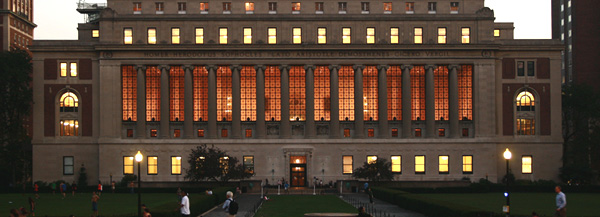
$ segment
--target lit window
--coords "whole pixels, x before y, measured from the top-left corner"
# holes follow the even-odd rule
[[[186,12],[187,4],[184,2],[179,2],[177,3],[178,5],[178,14],[186,14]]]
[[[446,44],[446,28],[444,27],[440,27],[442,28],[438,28],[438,44]]]
[[[355,89],[354,85],[355,81],[355,73],[352,66],[341,66],[338,72],[339,76],[339,92],[338,96],[339,106],[338,111],[339,109],[339,121],[355,121],[354,106],[354,97]]]
[[[219,44],[227,44],[228,42],[228,29],[226,28],[220,28],[219,31]]]
[[[73,175],[74,173],[74,157],[72,156],[64,156],[63,159],[63,175]]]
[[[78,112],[78,97],[72,92],[68,91],[61,95],[60,100],[60,112]]]
[[[127,66],[122,66],[122,91],[123,95],[122,99],[123,113],[123,121],[137,121],[137,72],[132,65]]]
[[[532,172],[532,156],[523,156],[522,159],[522,173],[525,174],[531,174]]]
[[[349,128],[345,128],[344,131],[344,137],[348,138],[349,137],[351,136],[350,131],[350,129]]]
[[[232,121],[232,82],[231,78],[232,76],[232,72],[229,66],[219,66],[217,70],[216,76],[217,82],[216,80],[217,86],[217,121],[221,122],[222,121]],[[222,137],[227,137],[227,131],[228,130],[224,129],[224,133]]]
[[[276,44],[277,42],[277,29],[275,28],[268,28],[268,44]]]
[[[459,2],[450,2],[450,13],[453,14],[458,14],[459,10]]]
[[[306,87],[306,74],[305,70],[303,66],[291,66],[289,73],[289,78],[290,110],[290,121],[306,121]]]
[[[77,63],[73,62],[70,63],[62,62],[60,64],[60,73],[61,77],[66,77],[67,75],[67,74],[71,77],[76,77],[78,73],[77,72]],[[67,73],[68,72],[70,73]]]
[[[473,110],[472,111],[473,104],[472,106],[473,96],[473,65],[461,65],[458,74],[458,81],[459,103],[459,120],[472,120]],[[468,136],[468,130],[467,133]]]
[[[171,174],[173,175],[177,175],[181,174],[181,156],[173,156],[175,157],[171,157]]]
[[[301,3],[297,2],[292,2],[292,13],[295,14],[299,14],[301,9]]]
[[[425,174],[425,156],[421,155],[417,155],[419,156],[415,156],[415,174]]]
[[[268,3],[269,9],[269,14],[276,14],[277,10],[277,2],[270,2]]]
[[[302,29],[297,27],[296,27],[294,28],[293,29],[293,44],[301,44],[302,42]]]
[[[462,28],[462,43],[465,44],[469,44],[470,42],[470,28]]]
[[[494,37],[500,37],[500,30],[498,29],[494,29]]]
[[[342,35],[342,43],[345,44],[350,44],[351,42],[351,28],[343,28],[342,33],[343,37]]]
[[[123,157],[123,173],[124,175],[133,174],[134,170],[133,161],[134,163],[134,157],[130,156],[127,156]]]
[[[436,13],[437,3],[438,2],[428,2],[428,13],[433,14],[435,14]]]
[[[229,161],[229,157],[228,156],[224,156],[219,158],[220,168],[223,170],[227,173],[228,169],[229,169],[228,165]]]
[[[369,2],[361,2],[361,13],[366,14],[368,14],[370,11],[370,6]]]
[[[154,156],[150,156],[148,157],[147,168],[147,174],[150,175],[156,175],[158,173],[157,169],[158,157]]]
[[[179,138],[181,135],[181,130],[179,129],[174,129],[173,138]]]
[[[420,128],[416,128],[415,131],[415,137],[421,137],[422,135],[422,130]]]
[[[157,2],[155,3],[156,9],[156,14],[163,14],[164,12],[164,3],[162,2]]]
[[[393,27],[390,30],[390,43],[393,44],[398,44],[399,42],[399,28]]]
[[[352,174],[353,172],[353,156],[343,156],[343,174]]]
[[[78,120],[61,120],[60,123],[60,136],[76,136],[80,135],[78,134],[79,130],[78,131],[79,125]]]
[[[472,174],[473,172],[473,156],[471,155],[464,155],[463,158],[463,174]]]
[[[331,112],[330,105],[331,107],[330,86],[330,69],[326,66],[316,66],[314,72],[314,89],[315,93],[314,108],[314,115],[315,121],[330,121],[331,116]]]
[[[150,132],[150,137],[157,137],[157,130],[155,129],[151,129]]]
[[[142,3],[140,2],[134,2],[133,5],[133,13],[136,14],[141,14],[142,10]]]
[[[327,36],[326,35],[327,31],[326,28],[318,28],[318,44],[326,44],[327,40]]]
[[[130,28],[125,28],[124,31],[124,44],[132,44],[132,29]]]
[[[435,121],[449,121],[449,83],[448,79],[449,77],[448,66],[439,66],[434,69],[434,86],[435,108]]]
[[[201,15],[202,14],[207,14],[209,10],[209,3],[207,2],[201,2],[199,7]]]
[[[423,65],[418,66],[414,66],[410,71],[411,93],[411,120],[416,121],[424,121],[425,119],[431,117],[426,117],[426,107],[425,103],[426,99],[425,95],[425,69]],[[420,129],[419,134],[420,136]]]
[[[172,28],[172,44],[180,44],[180,29],[178,28]]]
[[[439,128],[438,131],[438,136],[441,137],[445,137],[445,128]]]
[[[383,5],[384,14],[391,14],[392,12],[392,3],[390,2],[384,2]]]
[[[204,40],[204,33],[203,28],[195,28],[195,38],[196,44],[203,44]]]
[[[281,72],[278,66],[267,66],[264,72],[265,86],[265,121],[281,121]]]
[[[193,87],[192,85],[193,93],[193,100],[194,108],[193,112],[194,117],[193,120],[198,122],[207,121],[208,111],[208,72],[204,66],[195,66],[192,73],[193,79]],[[204,130],[198,130],[199,137],[203,137],[204,133]],[[202,136],[200,136],[200,131],[202,132]]]
[[[439,156],[439,173],[442,174],[448,174],[449,172],[449,156],[445,155],[441,156]]]
[[[168,88],[170,93],[169,102],[170,110],[169,108],[170,116],[170,121],[175,122],[184,121],[184,81],[185,73],[183,67],[179,66],[171,66],[169,72],[169,84]]]
[[[368,131],[368,137],[374,137],[374,129],[373,128],[369,128]]]
[[[391,169],[393,173],[401,173],[401,156],[391,156]]]
[[[374,44],[375,42],[375,28],[367,28],[367,33],[366,38],[367,44]]]
[[[100,34],[99,30],[92,30],[92,38],[99,38]]]
[[[160,105],[161,101],[160,92],[161,87],[160,85],[161,71],[155,66],[148,66],[146,69],[146,103],[147,107],[146,112],[146,121],[160,121]]]
[[[378,88],[379,85],[378,70],[376,66],[366,66],[363,71],[363,112],[364,116],[363,117],[365,121],[378,121],[379,110],[378,107],[378,99],[379,95]]]
[[[246,129],[245,132],[245,137],[248,138],[252,138],[252,129]]]
[[[134,134],[133,129],[127,129],[127,137],[131,138],[132,136],[133,138],[133,132]]]
[[[254,156],[243,156],[243,161],[244,171],[251,174],[254,174]]]
[[[315,2],[315,13],[318,14],[323,14],[324,10],[324,3],[322,2]]]
[[[247,14],[251,14],[254,13],[254,3],[252,2],[246,2],[245,5],[245,10]]]
[[[398,137],[399,136],[398,131],[398,129],[397,128],[393,128],[391,133],[392,135],[390,136],[394,137]]]
[[[243,28],[244,40],[244,44],[252,44],[252,28]]]
[[[243,66],[240,72],[241,94],[241,121],[256,121],[256,71],[254,66]]]
[[[223,14],[230,14],[231,12],[231,2],[223,2]]]
[[[148,38],[148,44],[155,44],[157,43],[156,32],[156,28],[150,28],[147,30]]]
[[[202,129],[198,129],[197,132],[197,136],[200,137],[204,137],[204,130]]]
[[[422,44],[423,42],[423,28],[419,28],[421,27],[418,28],[414,28],[414,43],[417,44]]]
[[[226,129],[222,129],[221,132],[221,137],[224,138],[228,137],[228,130]]]
[[[535,116],[536,118],[535,109],[535,99],[533,94],[527,90],[526,90],[519,93],[516,98],[516,121],[517,135],[535,135]]]
[[[367,157],[367,163],[370,164],[376,163],[378,157],[375,155],[370,155],[368,156]]]
[[[405,10],[407,14],[414,14],[414,2],[408,2],[405,4],[406,6]]]
[[[338,2],[338,13],[341,14],[346,14],[347,8],[347,3],[345,2]]]

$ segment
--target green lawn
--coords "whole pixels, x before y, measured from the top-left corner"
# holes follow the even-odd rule
[[[67,216],[72,214],[76,216],[89,216],[92,214],[91,205],[91,193],[79,193],[74,196],[67,194],[67,197],[63,200],[61,194],[40,194],[40,198],[36,200],[36,216]],[[132,216],[137,215],[137,194],[133,194],[117,193],[113,194],[109,193],[105,193],[101,195],[99,202],[99,215],[104,216]],[[172,209],[174,213],[178,213],[174,210],[177,208],[177,197],[175,193],[171,194],[159,193],[142,194],[142,203],[147,205],[151,211],[155,208],[162,207],[159,209]],[[9,209],[23,207],[29,210],[28,197],[35,198],[30,194],[23,195],[21,194],[0,194],[0,210],[4,213],[8,213]],[[190,200],[194,200],[195,195],[191,194]]]
[[[555,193],[511,193],[511,214],[524,215],[529,216],[534,210],[541,216],[553,216],[555,207]],[[506,199],[502,193],[486,193],[484,194],[419,194],[417,195],[441,201],[475,207],[492,212],[501,212],[502,206],[506,204]],[[567,212],[568,216],[600,216],[600,206],[597,205],[600,200],[600,194],[584,193],[566,193],[567,199]]]
[[[262,206],[255,215],[255,217],[300,217],[307,213],[316,213],[320,212],[333,213],[357,213],[356,209],[343,201],[336,196],[332,195],[288,195],[284,195],[280,196],[274,196],[268,201],[264,202]]]

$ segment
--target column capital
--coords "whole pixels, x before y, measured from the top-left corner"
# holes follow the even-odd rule
[[[238,71],[242,69],[243,68],[239,65],[231,65],[230,68],[232,71],[237,70]]]
[[[309,70],[315,71],[314,70],[316,69],[315,65],[305,65],[304,68],[306,71]]]
[[[146,68],[146,65],[136,65],[135,68],[137,70],[141,70],[139,69],[143,70],[146,70],[147,66]]]
[[[255,70],[259,70],[259,69],[263,71],[266,69],[265,65],[255,65]]]
[[[425,65],[425,67],[426,70],[430,69],[434,70],[437,66],[433,64],[429,64]]]
[[[165,69],[166,70],[170,70],[171,66],[170,68],[170,65],[160,65],[157,67],[161,70]]]
[[[284,64],[279,66],[279,70],[282,71],[284,70],[289,71],[290,67],[289,65]]]
[[[460,67],[460,65],[456,64],[451,64],[453,65],[449,65],[448,67],[450,70],[455,69],[459,69]]]
[[[213,70],[216,71],[217,67],[216,65],[206,65],[205,67],[207,71]]]
[[[334,70],[335,68],[336,71],[340,69],[340,66],[338,65],[329,65],[329,69],[332,70]]]
[[[414,65],[405,64],[401,65],[401,69],[404,70],[408,69],[409,70],[410,70],[414,67],[412,66]]]
[[[364,65],[353,65],[353,68],[355,71],[360,70],[362,71],[365,67]]]
[[[381,71],[382,70],[388,71],[386,70],[388,70],[390,66],[388,65],[377,65],[377,69]]]
[[[184,65],[181,67],[185,70],[193,70],[194,68],[194,66],[192,65]]]

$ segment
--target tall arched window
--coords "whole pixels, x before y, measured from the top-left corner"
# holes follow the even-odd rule
[[[78,109],[79,105],[79,100],[76,94],[70,91],[66,91],[66,92],[62,94],[59,100],[59,112],[60,110],[59,118],[60,122],[59,123],[60,132],[60,136],[79,136],[79,113]]]
[[[73,92],[67,91],[60,97],[60,112],[78,112],[78,107],[79,105],[78,98]]]
[[[516,110],[516,121],[517,135],[535,135],[536,114],[535,109],[535,98],[533,93],[528,90],[522,90],[517,96],[515,100]]]

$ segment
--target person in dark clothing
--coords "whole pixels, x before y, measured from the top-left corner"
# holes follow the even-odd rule
[[[367,192],[369,196],[370,204],[374,204],[374,202],[373,197],[374,199],[373,193],[370,187],[369,189],[368,187]]]
[[[373,217],[370,214],[366,213],[365,208],[361,206],[361,207],[358,208],[358,216],[356,217]]]

